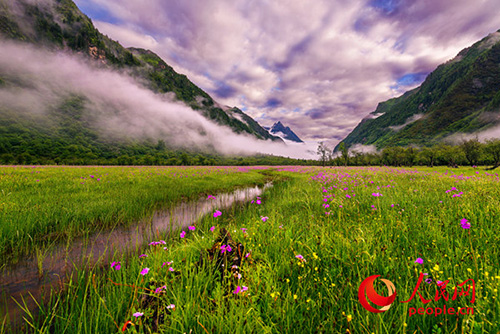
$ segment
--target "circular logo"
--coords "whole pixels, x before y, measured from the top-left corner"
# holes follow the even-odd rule
[[[374,275],[365,279],[361,284],[358,291],[358,298],[362,306],[367,310],[374,313],[380,313],[384,312],[388,310],[395,299],[396,295],[396,290],[394,285],[391,281],[384,279],[380,280],[386,285],[388,292],[388,296],[386,297],[379,295],[375,290],[373,284],[376,278],[380,277],[380,275]],[[382,308],[378,309],[370,305],[368,301],[369,301],[376,305]]]

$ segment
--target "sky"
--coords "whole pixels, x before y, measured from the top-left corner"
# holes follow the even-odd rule
[[[75,0],[80,9],[91,18],[100,31],[125,46],[141,47],[154,51],[178,72],[184,74],[221,104],[238,107],[266,127],[279,120],[291,128],[301,139],[311,143],[323,141],[332,146],[347,136],[360,121],[376,108],[378,103],[399,95],[421,84],[425,77],[440,64],[451,59],[461,50],[500,28],[500,13],[497,0],[260,0]]]

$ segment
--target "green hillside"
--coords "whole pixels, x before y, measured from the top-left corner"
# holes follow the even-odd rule
[[[56,0],[36,3],[29,1],[9,1],[0,1],[0,38],[19,42],[52,51],[62,51],[82,55],[97,67],[114,70],[129,74],[137,81],[154,92],[171,96],[195,110],[205,117],[231,129],[234,133],[246,133],[258,139],[280,141],[280,139],[271,135],[250,117],[237,108],[222,108],[205,92],[194,84],[184,75],[178,73],[152,51],[135,48],[125,48],[98,31],[87,16],[83,14],[71,0]],[[81,164],[114,162],[133,163],[153,163],[157,160],[171,164],[186,163],[182,157],[188,155],[193,160],[201,160],[194,157],[201,153],[210,162],[216,152],[182,152],[168,143],[157,139],[134,141],[126,140],[117,142],[103,136],[94,128],[89,120],[92,111],[85,102],[86,96],[68,96],[61,94],[58,102],[51,107],[48,117],[43,117],[35,113],[21,113],[5,106],[0,100],[0,163],[77,163]],[[0,89],[10,89],[25,88],[30,84],[8,74],[8,69],[0,67]],[[151,159],[145,157],[159,155],[163,158]]]
[[[473,133],[487,129],[498,124],[500,117],[500,30],[459,53],[455,58],[440,66],[428,76],[421,86],[399,97],[380,103],[375,111],[371,113],[370,117],[364,119],[343,141],[349,147],[357,144],[374,145],[378,148],[394,146],[406,146],[412,144],[422,146],[429,146],[440,142],[448,136],[459,133]]]

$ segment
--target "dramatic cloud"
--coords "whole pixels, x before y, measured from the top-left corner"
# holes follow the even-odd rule
[[[99,21],[97,26],[105,33],[128,46],[147,46],[160,55],[178,71],[183,73],[222,103],[241,107],[264,125],[269,125],[278,120],[289,126],[304,140],[326,140],[332,145],[347,135],[363,117],[376,108],[377,103],[400,94],[416,86],[439,64],[454,57],[460,50],[499,28],[500,16],[497,0],[472,1],[468,0],[356,0],[280,1],[212,0],[195,1],[153,0],[146,2],[136,0],[76,0],[77,4],[91,17]]]
[[[76,96],[82,97],[85,102],[85,113],[81,116],[106,139],[143,139],[164,140],[169,146],[213,150],[223,154],[253,154],[257,152],[301,158],[314,158],[314,153],[308,151],[308,146],[287,146],[282,143],[258,140],[253,137],[235,134],[230,128],[217,125],[185,105],[171,101],[166,94],[156,94],[138,84],[128,75],[106,70],[95,68],[83,58],[65,53],[56,53],[38,50],[30,46],[1,41],[0,58],[0,73],[9,83],[0,89],[0,98],[4,112],[12,112],[23,118],[29,118],[49,123],[51,118],[45,116],[69,97]]]

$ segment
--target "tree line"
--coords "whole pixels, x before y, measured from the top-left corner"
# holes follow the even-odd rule
[[[457,145],[449,145],[443,143],[428,147],[416,148],[418,147],[388,147],[376,152],[361,152],[354,149],[350,149],[342,142],[335,153],[323,142],[319,143],[317,153],[319,157],[318,163],[324,166],[366,166],[370,165],[409,166],[444,166],[457,167],[461,165],[478,166],[492,166],[491,170],[500,166],[500,139],[492,139],[488,140],[483,143],[476,138],[472,139],[466,140]]]

